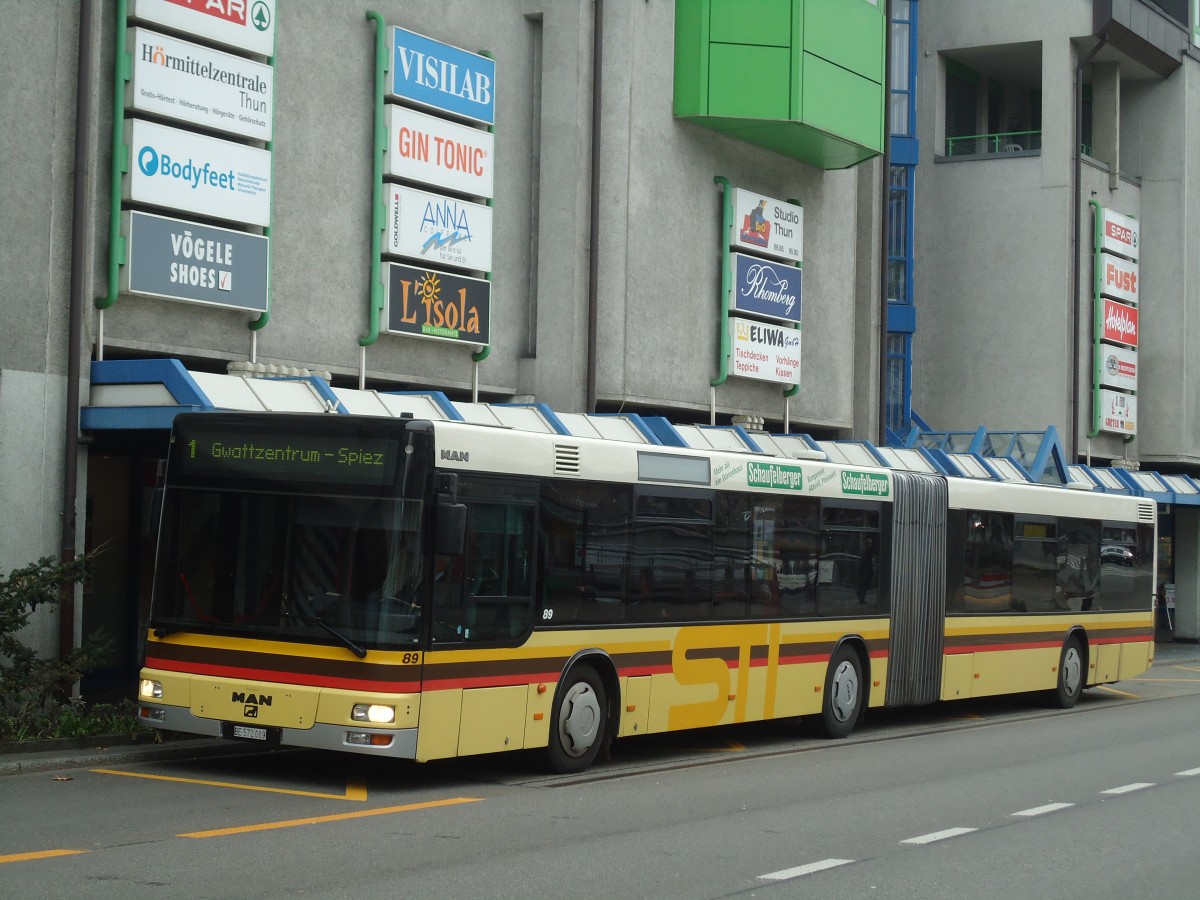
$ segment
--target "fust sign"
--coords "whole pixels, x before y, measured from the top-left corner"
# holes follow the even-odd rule
[[[1136,305],[1139,300],[1139,263],[1105,252],[1100,254],[1100,291],[1103,295]]]
[[[390,95],[436,110],[487,124],[494,124],[495,92],[495,64],[493,60],[394,26],[391,30],[393,54],[390,90]]]
[[[490,340],[490,281],[394,263],[385,265],[385,283],[387,287],[387,308],[385,318],[389,332],[486,346]]]

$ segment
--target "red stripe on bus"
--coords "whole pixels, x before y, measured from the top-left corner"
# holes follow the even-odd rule
[[[374,693],[416,693],[421,689],[418,681],[384,681],[353,679],[330,676],[317,676],[298,673],[215,665],[196,662],[178,662],[147,657],[145,666],[180,673],[272,682],[273,683],[356,690]]]

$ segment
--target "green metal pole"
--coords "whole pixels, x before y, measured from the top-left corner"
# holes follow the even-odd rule
[[[129,152],[124,140],[125,87],[131,76],[131,58],[126,48],[127,0],[116,0],[116,22],[114,42],[114,78],[112,132],[112,152],[109,241],[109,274],[107,295],[96,299],[95,306],[99,309],[108,309],[118,301],[120,266],[126,262],[126,243],[121,234],[121,209],[122,179],[129,166]]]
[[[367,11],[366,18],[376,23],[376,60],[374,124],[375,140],[373,171],[372,201],[370,297],[368,310],[369,318],[369,333],[358,340],[361,346],[369,346],[379,338],[380,314],[384,304],[384,290],[381,273],[382,263],[382,235],[386,215],[383,199],[383,161],[388,145],[388,138],[385,120],[385,88],[387,76],[390,69],[385,20],[379,12]]]
[[[730,268],[730,232],[734,216],[732,186],[726,177],[718,175],[714,177],[714,183],[722,186],[723,190],[721,237],[721,257],[720,334],[718,352],[718,375],[710,381],[710,386],[716,387],[724,383],[728,377],[728,358],[730,350],[729,317],[729,294],[731,290],[732,275]]]

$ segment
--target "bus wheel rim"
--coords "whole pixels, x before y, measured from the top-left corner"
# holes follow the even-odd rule
[[[852,717],[856,708],[859,689],[857,672],[853,664],[845,659],[835,670],[831,686],[832,693],[831,700],[831,709],[835,718],[840,722],[845,722]]]
[[[1073,695],[1079,690],[1082,678],[1082,661],[1078,649],[1074,646],[1070,646],[1064,655],[1062,667],[1063,685],[1064,689],[1068,695]]]
[[[588,684],[580,682],[570,688],[563,700],[559,723],[559,733],[563,750],[572,757],[578,757],[587,753],[597,738],[601,717],[601,712],[597,696]]]

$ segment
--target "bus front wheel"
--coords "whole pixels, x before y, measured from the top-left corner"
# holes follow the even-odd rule
[[[857,723],[862,707],[862,670],[859,656],[851,647],[842,645],[831,658],[826,679],[822,707],[822,731],[829,738],[843,738],[849,735]]]
[[[576,666],[557,689],[550,727],[547,761],[552,771],[565,774],[583,771],[592,764],[604,742],[607,725],[605,689],[599,675],[590,666]]]
[[[1052,695],[1053,702],[1058,708],[1067,709],[1074,707],[1082,692],[1085,678],[1085,668],[1084,655],[1079,639],[1073,635],[1064,643],[1061,653],[1056,688]]]

